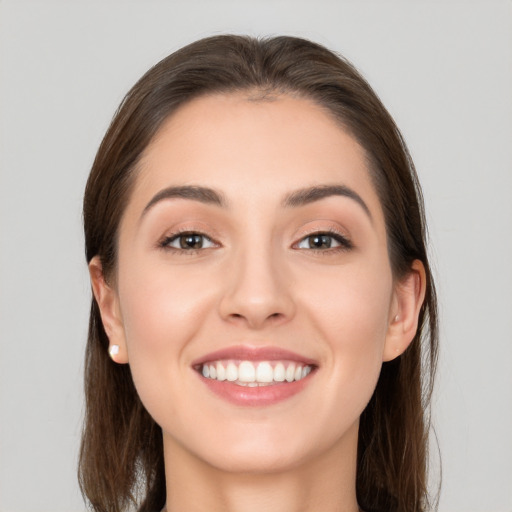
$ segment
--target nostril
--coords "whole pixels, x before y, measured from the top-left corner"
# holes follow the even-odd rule
[[[231,320],[237,323],[243,321],[247,321],[248,324],[254,327],[262,324],[268,322],[271,324],[275,324],[287,317],[283,313],[277,312],[266,315],[262,314],[260,315],[255,311],[251,312],[246,314],[242,313],[232,313],[228,316]]]
[[[220,315],[224,320],[238,324],[245,323],[252,328],[259,328],[268,323],[275,325],[292,318],[295,310],[290,290],[285,287],[281,287],[273,289],[260,289],[254,285],[249,286],[250,283],[243,281],[237,285],[235,289],[227,291],[219,304],[219,311]]]

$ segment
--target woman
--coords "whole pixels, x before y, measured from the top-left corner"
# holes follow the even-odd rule
[[[427,509],[426,476],[429,401],[437,350],[437,323],[435,293],[425,248],[425,228],[421,194],[414,167],[397,127],[370,87],[349,63],[315,43],[288,37],[260,40],[238,36],[217,36],[193,43],[156,64],[128,93],[99,148],[86,189],[84,207],[86,250],[93,290],[86,364],[86,415],[80,462],[81,489],[95,511],[122,511],[132,503],[141,511],[225,510],[230,511],[422,511]]]

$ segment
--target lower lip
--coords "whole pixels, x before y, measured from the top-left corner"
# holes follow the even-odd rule
[[[311,372],[308,376],[298,381],[279,383],[270,385],[251,387],[238,385],[228,381],[219,381],[214,379],[206,378],[198,374],[201,379],[208,387],[211,391],[223,399],[236,405],[243,406],[253,406],[260,407],[272,405],[283,401],[292,397],[302,391],[308,384],[314,372]]]

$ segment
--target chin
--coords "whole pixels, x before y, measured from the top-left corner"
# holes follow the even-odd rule
[[[195,448],[193,455],[198,459],[203,461],[209,466],[224,472],[244,474],[275,474],[298,470],[302,467],[311,466],[315,460],[319,460],[329,453],[338,453],[338,449],[345,445],[344,439],[349,440],[351,445],[356,445],[358,422],[347,428],[347,435],[339,437],[339,431],[311,428],[304,430],[285,428],[281,425],[266,428],[262,425],[254,425],[255,428],[245,428],[240,425],[234,430],[219,432],[207,439],[203,439],[198,443],[191,443]],[[315,430],[321,431],[319,436]],[[355,432],[355,439],[351,434]],[[316,442],[311,441],[316,438]]]
[[[287,453],[281,450],[271,450],[267,445],[263,450],[261,448],[256,452],[243,451],[234,453],[231,449],[219,457],[210,457],[210,465],[222,471],[230,473],[247,474],[273,474],[286,472],[300,467],[307,459],[306,454],[291,453]]]

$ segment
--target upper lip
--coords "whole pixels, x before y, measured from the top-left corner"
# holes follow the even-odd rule
[[[192,362],[192,367],[213,361],[231,359],[236,360],[259,361],[289,360],[313,366],[318,364],[315,360],[301,355],[289,350],[273,346],[258,347],[243,345],[236,345],[212,352],[198,358]]]

